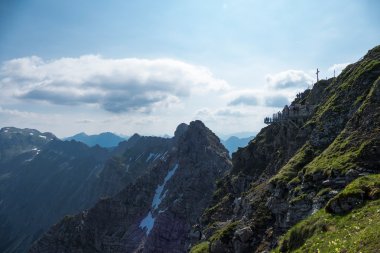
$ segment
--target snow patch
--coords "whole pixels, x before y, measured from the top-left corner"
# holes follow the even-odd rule
[[[29,133],[29,135],[33,136],[34,134],[33,133]]]
[[[41,138],[46,139],[48,137],[41,135],[38,136]]]
[[[29,162],[33,160],[40,152],[42,150],[36,149],[38,148],[34,148],[31,150],[36,152],[30,159],[26,159],[25,162]]]
[[[159,154],[155,154],[157,155],[155,156],[153,161],[154,161],[161,157],[162,154],[161,153],[157,153]]]
[[[167,156],[168,152],[167,150],[165,153],[160,156],[160,158],[162,161],[166,161],[168,154]]]
[[[143,229],[147,228],[146,229],[146,235],[148,235],[152,229],[154,225],[155,221],[155,217],[154,219],[151,212],[149,212],[145,218],[141,221],[139,227]]]
[[[152,202],[152,208],[157,209],[163,199],[165,198],[167,191],[162,195],[162,192],[166,184],[174,174],[177,169],[179,165],[177,164],[170,170],[169,170],[166,176],[162,185],[158,185],[156,189],[154,198]]]
[[[154,161],[161,157],[163,155],[160,153],[150,153],[147,159],[146,158],[146,162],[149,162],[150,160]]]
[[[144,152],[143,152],[134,160],[136,161],[141,158],[142,155],[143,157]]]
[[[149,234],[154,225],[155,219],[152,214],[153,213],[151,212],[156,210],[159,206],[163,199],[166,197],[168,190],[166,190],[163,195],[162,193],[166,184],[172,177],[178,168],[179,167],[178,163],[173,166],[173,168],[169,170],[166,176],[162,185],[158,185],[155,191],[155,193],[151,206],[152,210],[147,215],[140,223],[139,227],[143,229],[147,228],[146,229],[146,235],[150,235]],[[166,210],[167,209],[163,210],[163,211],[159,210],[159,213],[165,212]]]
[[[157,156],[158,155],[154,153],[150,153],[146,160],[146,162],[150,162],[148,161],[151,160],[153,158]]]
[[[9,131],[7,129],[3,131],[5,132],[5,133]]]

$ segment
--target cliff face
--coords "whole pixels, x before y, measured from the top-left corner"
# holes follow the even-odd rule
[[[277,245],[279,236],[298,222],[321,209],[348,184],[356,178],[368,174],[379,173],[380,155],[380,47],[376,47],[368,52],[359,62],[348,66],[337,78],[319,81],[311,90],[306,91],[291,104],[312,105],[316,107],[308,117],[293,118],[274,123],[264,128],[249,145],[233,155],[233,169],[218,185],[212,205],[203,214],[201,224],[205,239],[192,249],[195,252],[266,252]],[[346,205],[337,201],[334,207]],[[284,252],[289,249],[284,247]]]
[[[100,196],[113,196],[127,185],[132,182],[152,168],[157,162],[163,160],[167,155],[173,144],[173,140],[168,138],[142,136],[135,134],[127,141],[121,142],[117,148],[111,152],[111,157],[106,162],[103,170],[99,174],[99,179],[96,185],[96,188],[101,189]]]
[[[48,133],[41,133],[36,130],[29,129],[3,128],[0,133],[0,252],[26,252],[32,243],[52,225],[68,214],[74,214],[95,204],[101,196],[113,196],[146,171],[167,152],[170,146],[171,140],[162,138],[135,136],[131,141],[124,142],[113,152],[97,146],[91,148],[79,142],[73,141],[62,141]]]
[[[166,153],[162,154],[151,169],[125,188],[113,198],[102,199],[93,208],[71,217],[67,217],[53,227],[39,240],[32,247],[29,252],[186,252],[187,248],[192,241],[200,240],[200,231],[193,225],[198,223],[198,219],[203,210],[210,202],[216,179],[230,169],[231,163],[228,157],[228,152],[220,143],[219,139],[199,121],[194,121],[189,125],[181,124],[177,129],[170,148]]]

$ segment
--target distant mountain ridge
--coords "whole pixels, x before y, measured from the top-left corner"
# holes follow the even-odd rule
[[[84,143],[90,147],[97,145],[102,147],[109,148],[116,147],[121,142],[129,139],[129,136],[122,136],[109,132],[104,132],[99,134],[89,135],[83,132],[62,139],[65,140],[75,140]],[[254,135],[247,137],[241,137],[233,135],[228,137],[224,140],[221,139],[222,144],[226,147],[230,154],[231,155],[238,150],[239,146],[241,148],[246,146],[254,137]],[[164,135],[163,138],[170,138],[170,135]]]
[[[248,145],[248,143],[255,137],[253,136],[242,138],[240,138],[236,136],[232,136],[225,140],[222,140],[222,144],[226,147],[230,154],[231,155],[239,149],[237,148],[242,148]]]
[[[64,140],[74,140],[82,142],[91,147],[97,145],[107,148],[116,147],[119,143],[128,139],[128,137],[122,137],[113,133],[109,132],[99,133],[101,134],[87,135],[86,133],[82,132],[72,136],[64,138]]]

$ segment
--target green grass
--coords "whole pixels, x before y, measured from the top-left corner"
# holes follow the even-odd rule
[[[308,198],[307,194],[302,194],[298,196],[297,196],[290,201],[289,204],[294,204],[300,201],[306,200],[308,199],[307,196]]]
[[[220,210],[230,201],[231,201],[232,196],[231,194],[227,194],[219,202],[213,206],[209,208],[206,208],[202,216],[208,220],[210,220],[212,215],[216,212]]]
[[[339,88],[342,89],[347,89],[351,88],[358,79],[364,74],[372,71],[380,67],[380,61],[376,60],[373,60],[367,59],[360,62],[360,63],[359,67],[356,67],[352,73],[349,73],[349,74],[344,82]]]
[[[364,206],[355,209],[344,215],[339,215],[331,214],[322,209],[318,212],[294,226],[282,237],[277,248],[272,252],[298,252],[296,253],[312,252],[331,253],[329,252],[346,253],[355,253],[359,252],[366,253],[379,252],[380,248],[380,200],[366,201]],[[372,175],[357,179],[350,184],[339,194],[335,197],[341,197],[356,193],[358,191],[369,192],[377,191],[380,186],[380,175]],[[378,193],[375,197],[380,197]]]
[[[373,86],[371,88],[368,94],[365,98],[363,102],[359,108],[358,111],[359,113],[363,112],[363,111],[371,101],[372,100],[374,96],[373,96],[376,91],[378,88],[380,80],[380,75],[375,82]]]
[[[286,184],[289,182],[294,182],[293,179],[298,180],[294,178],[296,178],[300,170],[310,162],[314,157],[314,152],[310,145],[307,143],[292,157],[286,165],[282,168],[278,174],[271,179],[271,183],[276,184]]]
[[[374,175],[362,177],[355,180],[336,196],[329,201],[326,206],[326,210],[329,211],[332,204],[337,201],[344,201],[344,199],[352,198],[356,198],[364,200],[377,199],[380,197],[380,174],[376,174],[378,175]]]
[[[333,170],[338,170],[344,173],[350,169],[356,167],[355,163],[362,150],[363,150],[368,143],[367,141],[361,142],[363,140],[359,133],[351,133],[349,136],[344,130],[333,142],[328,148],[327,148],[317,157],[305,167],[306,171],[306,174],[312,174],[318,171],[323,171],[328,174]]]
[[[211,252],[209,250],[209,244],[211,244],[207,241],[203,241],[205,242],[202,242],[196,245],[191,248],[190,253],[207,253]]]
[[[322,210],[311,217],[292,228],[284,237],[281,242],[279,247],[273,252],[322,252],[352,253],[363,252],[379,252],[380,248],[380,199],[369,203],[365,206],[355,210],[344,216],[332,215]],[[278,250],[282,247],[283,251]]]
[[[284,183],[289,182],[296,177],[299,171],[305,167],[307,174],[313,174],[319,170],[328,173],[334,169],[340,170],[343,172],[355,167],[355,161],[359,154],[368,143],[355,141],[355,139],[359,140],[366,139],[356,133],[348,133],[342,132],[335,140],[323,153],[319,155],[321,151],[317,150],[306,143],[281,170],[272,180],[273,183]],[[355,67],[353,71],[345,70],[342,74],[341,83],[334,93],[330,95],[326,102],[319,106],[317,111],[313,118],[306,123],[305,127],[309,125],[317,128],[323,131],[323,127],[319,122],[324,122],[323,118],[328,114],[330,118],[349,110],[351,106],[346,106],[343,102],[348,95],[347,89],[351,87],[365,74],[380,68],[380,61],[367,59],[362,61],[359,66]],[[359,98],[357,98],[356,105],[359,106],[357,113],[361,113],[370,101],[377,86],[373,85],[370,89]],[[352,136],[352,134],[356,134],[356,138]]]
[[[221,228],[215,231],[208,241],[204,241],[196,245],[191,248],[190,253],[207,253],[211,251],[209,251],[210,245],[210,243],[219,240],[223,243],[227,244],[231,241],[234,234],[234,232],[239,223],[238,221],[234,222],[231,222],[227,224]]]
[[[210,238],[209,240],[212,242],[218,240],[219,240],[224,243],[227,243],[232,239],[235,229],[239,223],[237,220],[236,222],[232,222],[218,230],[214,232],[214,233]]]

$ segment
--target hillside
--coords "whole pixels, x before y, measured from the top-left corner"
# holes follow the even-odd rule
[[[199,239],[200,232],[195,225],[204,208],[210,203],[216,180],[229,170],[231,165],[227,151],[220,142],[217,136],[213,133],[200,121],[193,121],[189,125],[183,124],[179,125],[172,140],[172,146],[167,152],[159,154],[152,152],[145,160],[157,160],[156,164],[134,182],[129,184],[120,193],[113,197],[100,200],[95,206],[74,216],[68,216],[55,225],[41,238],[32,246],[30,252],[185,252],[191,241]],[[137,136],[133,136],[129,141],[133,141]]]
[[[62,141],[49,133],[42,133],[33,129],[21,129],[8,127],[0,130],[0,222],[0,252],[25,252],[35,240],[52,225],[68,214],[74,214],[84,209],[89,208],[102,196],[113,196],[129,183],[133,182],[153,165],[159,162],[162,157],[171,147],[171,140],[157,137],[145,137],[136,135],[129,141],[123,142],[113,151],[97,146],[91,147],[76,141]]]
[[[294,108],[309,108],[308,113],[298,117],[289,117],[265,127],[247,147],[238,150],[233,156],[233,167],[230,173],[218,182],[213,202],[203,214],[200,224],[204,238],[192,248],[192,252],[267,252],[279,245],[279,238],[291,228],[280,243],[280,248],[276,251],[287,252],[331,252],[332,246],[326,246],[324,239],[331,237],[335,242],[349,239],[341,229],[347,224],[346,228],[359,227],[351,236],[359,235],[353,240],[362,246],[350,249],[348,244],[339,244],[349,250],[340,252],[358,252],[353,249],[359,249],[363,252],[378,252],[378,244],[369,243],[370,239],[380,236],[379,230],[370,228],[380,226],[377,214],[363,215],[377,209],[378,201],[366,201],[377,198],[378,187],[371,193],[371,187],[355,190],[348,184],[361,176],[380,173],[380,45],[371,50],[359,61],[346,67],[337,78],[318,81],[311,90],[307,90],[290,105]],[[354,209],[354,215],[336,216],[340,209],[347,211]],[[325,251],[317,251],[316,243],[323,242]],[[378,184],[378,177],[370,177],[370,181],[369,185]],[[312,225],[316,220],[325,219],[325,225]],[[346,192],[354,191],[356,198],[347,198]],[[307,219],[293,228],[295,224],[305,219]],[[355,204],[358,198],[361,205]],[[364,236],[367,230],[369,238]],[[358,181],[363,184],[368,181]]]

